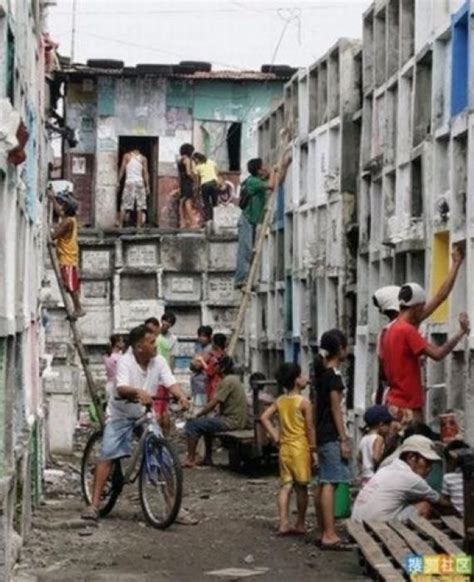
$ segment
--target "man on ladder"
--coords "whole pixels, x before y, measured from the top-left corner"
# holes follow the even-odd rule
[[[252,256],[252,250],[255,243],[257,227],[262,223],[264,217],[267,194],[275,189],[276,175],[274,168],[270,171],[265,167],[261,158],[255,158],[248,161],[247,168],[250,175],[243,183],[241,187],[239,206],[242,210],[238,225],[238,244],[237,263],[235,275],[235,288],[242,288],[246,281],[250,268]]]
[[[78,231],[78,227],[76,215],[77,209],[77,203],[68,195],[55,197],[51,190],[49,195],[52,202],[55,213],[60,217],[59,223],[52,229],[51,236],[56,245],[57,256],[61,275],[61,280],[59,282],[70,295],[73,303],[74,310],[71,316],[74,319],[85,316],[85,312],[81,306],[80,297],[79,260]]]

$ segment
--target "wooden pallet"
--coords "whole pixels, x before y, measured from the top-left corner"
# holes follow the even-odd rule
[[[411,554],[423,555],[446,554],[454,555],[462,553],[463,524],[459,518],[454,516],[445,516],[435,523],[420,517],[411,520],[406,524],[397,521],[385,522],[370,521],[361,524],[350,521],[346,522],[347,530],[350,536],[358,545],[360,564],[371,577],[389,582],[400,582],[409,579],[404,569],[406,557]]]

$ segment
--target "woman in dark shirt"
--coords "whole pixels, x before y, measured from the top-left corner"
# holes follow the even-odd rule
[[[314,497],[321,521],[322,534],[321,539],[321,548],[332,550],[345,549],[345,545],[337,534],[335,527],[335,520],[333,507],[335,486],[339,483],[349,483],[351,479],[350,463],[351,449],[344,422],[342,408],[342,400],[345,387],[339,369],[347,354],[347,339],[340,330],[334,329],[324,333],[321,338],[320,345],[320,353],[315,357],[314,366],[314,375],[316,402],[316,424],[318,463],[318,487]]]
[[[194,152],[194,145],[185,143],[180,148],[180,156],[177,163],[178,168],[179,184],[180,191],[179,198],[179,203],[181,223],[180,226],[186,228],[191,228],[193,225],[193,208],[194,186],[194,180],[192,156]]]

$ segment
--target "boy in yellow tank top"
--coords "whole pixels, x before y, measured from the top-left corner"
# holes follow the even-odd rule
[[[275,377],[280,385],[285,389],[286,393],[278,398],[261,416],[262,424],[272,439],[279,447],[279,461],[281,488],[278,495],[279,535],[300,535],[306,533],[305,520],[308,501],[308,494],[307,487],[311,479],[311,465],[317,463],[316,452],[315,433],[312,406],[309,400],[300,393],[307,387],[309,379],[302,375],[300,365],[291,363],[284,363],[279,369]],[[291,527],[289,523],[289,508],[291,492],[295,489],[297,500],[297,520],[295,526]],[[271,419],[277,412],[279,419],[279,432],[273,426]]]
[[[63,286],[70,295],[73,303],[74,310],[73,317],[77,319],[84,316],[85,312],[81,306],[80,295],[79,260],[78,227],[76,215],[77,209],[77,203],[69,196],[63,196],[56,199],[51,194],[51,198],[55,212],[59,215],[60,220],[56,227],[52,230],[51,236],[56,245],[57,256],[62,278]]]

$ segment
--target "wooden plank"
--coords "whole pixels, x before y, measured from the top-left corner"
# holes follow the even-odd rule
[[[400,521],[398,520],[394,520],[389,522],[389,526],[394,530],[402,537],[413,552],[419,555],[431,555],[436,553],[432,547],[425,541],[419,537],[419,536]]]
[[[396,570],[394,566],[385,555],[382,550],[365,529],[362,525],[347,519],[346,527],[349,534],[357,543],[361,552],[371,567],[377,571],[381,578],[387,582],[404,582],[405,578],[402,573]]]
[[[216,433],[216,436],[221,437],[233,438],[239,440],[254,440],[254,431],[250,429],[245,430],[239,430],[222,432]]]
[[[411,550],[405,542],[403,538],[398,535],[394,530],[389,527],[387,523],[375,521],[372,520],[365,523],[366,524],[393,557],[396,563],[403,569],[405,565],[405,561],[407,556],[413,552]]]
[[[445,534],[435,527],[426,519],[422,517],[419,517],[410,519],[410,523],[420,532],[428,536],[441,548],[444,553],[454,555],[462,553],[462,549],[456,544]]]
[[[453,515],[451,516],[440,516],[443,522],[453,533],[462,538],[464,538],[464,526],[462,520],[458,517]]]

